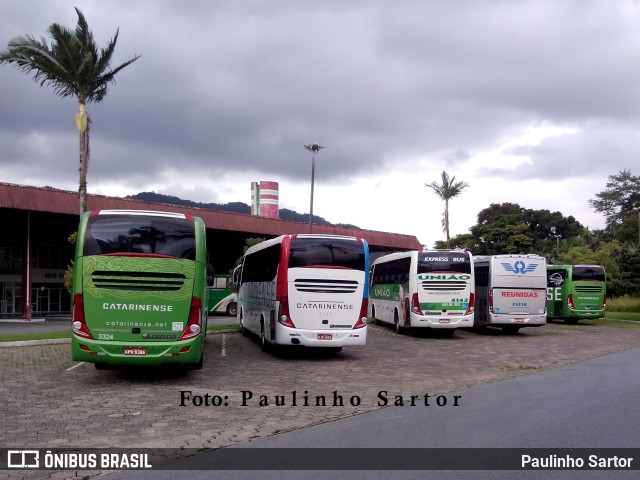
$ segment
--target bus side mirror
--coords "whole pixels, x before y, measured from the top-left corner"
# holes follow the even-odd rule
[[[234,270],[232,276],[232,280],[237,286],[239,283],[242,270],[241,271],[242,265],[238,265]]]
[[[214,286],[215,277],[214,274],[213,268],[209,265],[207,269],[206,283],[208,287],[210,287]]]

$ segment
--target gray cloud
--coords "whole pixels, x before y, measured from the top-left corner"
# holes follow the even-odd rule
[[[115,65],[139,53],[142,58],[121,72],[102,104],[89,106],[92,123],[92,162],[89,182],[115,182],[135,188],[163,181],[168,168],[192,171],[212,185],[228,170],[261,172],[293,181],[308,182],[309,166],[303,143],[320,142],[328,147],[320,153],[325,181],[335,182],[427,158],[439,169],[461,166],[476,153],[492,148],[526,126],[543,123],[575,127],[574,135],[547,139],[539,146],[509,152],[532,160],[515,170],[486,170],[486,176],[541,178],[605,176],[627,166],[640,149],[635,133],[638,129],[640,34],[637,25],[640,12],[633,2],[583,1],[498,1],[301,2],[292,0],[256,1],[234,2],[187,1],[109,2],[87,1],[79,5],[101,44],[121,28]],[[73,124],[74,100],[54,98],[52,90],[38,87],[23,74],[6,67],[0,69],[0,151],[3,176],[13,182],[19,176],[43,184],[76,180],[77,143]],[[52,22],[74,26],[76,14],[66,1],[33,1],[0,4],[0,49],[16,34],[44,35]]]

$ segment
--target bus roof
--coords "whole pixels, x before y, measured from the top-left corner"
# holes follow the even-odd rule
[[[142,210],[98,210],[90,212],[90,216],[103,215],[120,215],[143,216],[153,216],[173,218],[187,219],[191,217],[181,213],[167,212],[156,211]]]

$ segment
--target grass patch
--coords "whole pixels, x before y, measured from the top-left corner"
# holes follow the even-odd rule
[[[589,324],[607,326],[611,327],[626,328],[640,328],[640,321],[627,320],[623,319],[619,319],[607,317],[603,319],[599,319],[591,321],[586,321],[585,324]]]
[[[610,298],[607,299],[607,311],[622,312],[631,312],[640,313],[640,297],[634,296],[625,295],[620,297]]]
[[[605,314],[605,319],[610,320],[623,320],[640,322],[640,313],[636,312],[632,312],[624,311],[621,312],[617,311],[611,311],[607,310]]]
[[[239,330],[239,324],[235,323],[237,324],[217,325],[208,325],[207,328],[207,332],[215,331],[232,330]]]
[[[519,365],[507,364],[501,368],[501,370],[506,371],[529,371],[540,370],[541,368],[542,367],[533,366]]]
[[[60,331],[40,332],[12,334],[0,335],[0,342],[26,341],[31,340],[41,340],[50,339],[71,338],[71,330],[62,330]]]

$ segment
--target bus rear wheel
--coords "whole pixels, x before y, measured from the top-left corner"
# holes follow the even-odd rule
[[[260,339],[261,349],[265,352],[269,351],[270,344],[267,342],[266,338],[266,334],[264,321],[262,321],[261,324],[260,335]]]
[[[508,325],[507,326],[503,326],[501,327],[503,332],[507,334],[517,334],[521,327],[520,326]]]
[[[226,311],[228,316],[236,317],[237,315],[237,304],[234,302],[233,302],[229,304]]]
[[[394,320],[395,332],[398,334],[402,334],[403,332],[403,328],[400,324],[399,318],[397,312],[396,313],[394,316]]]
[[[197,363],[187,364],[186,367],[189,370],[201,370],[203,367],[204,352],[200,357],[199,361]]]

